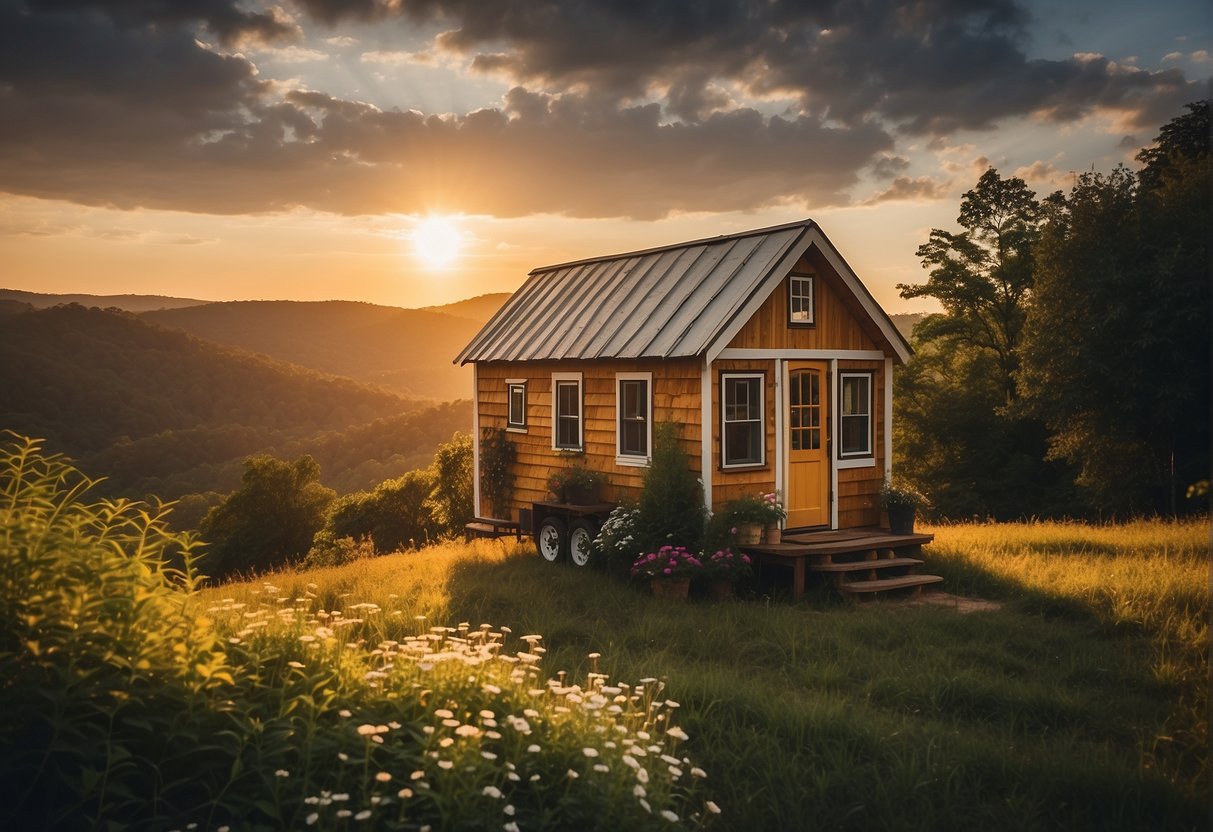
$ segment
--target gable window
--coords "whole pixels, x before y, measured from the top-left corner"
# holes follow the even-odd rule
[[[839,381],[840,419],[840,433],[839,458],[872,457],[873,451],[872,372],[841,372]]]
[[[646,464],[649,458],[651,443],[652,404],[651,391],[651,373],[624,373],[616,375],[617,393],[617,461],[621,464]]]
[[[519,380],[507,380],[507,398],[508,402],[507,429],[519,431],[525,431],[527,427],[527,386],[525,381]]]
[[[810,326],[815,324],[815,313],[814,298],[815,276],[807,274],[793,274],[789,275],[788,296],[789,324],[794,325]]]
[[[764,464],[765,437],[764,416],[764,376],[760,373],[726,373],[721,376],[722,435],[722,468],[752,465]]]
[[[553,383],[553,448],[564,450],[583,450],[582,380],[581,373],[554,373],[552,377]]]

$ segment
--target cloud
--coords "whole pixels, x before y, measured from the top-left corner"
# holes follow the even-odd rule
[[[404,51],[375,50],[362,53],[359,59],[364,63],[372,63],[391,66],[420,65],[435,65],[438,61],[433,53],[426,51],[414,52]]]
[[[578,216],[661,217],[681,212],[750,210],[781,203],[816,208],[846,204],[862,174],[893,181],[873,199],[930,198],[940,185],[907,175],[908,162],[896,153],[896,135],[924,134],[931,148],[946,148],[953,133],[1027,115],[1061,124],[1104,113],[1125,133],[1154,128],[1203,93],[1176,68],[1152,73],[1087,53],[1060,61],[1027,58],[1027,14],[1017,0],[822,1],[808,7],[727,0],[608,4],[586,0],[351,0],[295,0],[294,7],[308,25],[395,18],[444,29],[426,53],[368,49],[361,60],[386,64],[449,60],[512,80],[514,86],[495,107],[439,116],[377,107],[263,75],[238,48],[280,60],[314,60],[319,52],[299,46],[300,23],[276,6],[250,11],[235,0],[59,0],[52,4],[0,2],[0,191],[125,208],[147,207],[223,214],[309,208],[348,214],[454,210],[510,216],[539,212]],[[973,152],[944,160],[949,177],[974,165]],[[340,31],[318,42],[346,48],[357,42]],[[769,101],[793,102],[781,116],[758,111]]]
[[[934,201],[946,198],[949,194],[950,181],[939,181],[927,176],[914,178],[902,176],[895,179],[889,187],[865,201],[863,205],[873,205],[893,201]]]

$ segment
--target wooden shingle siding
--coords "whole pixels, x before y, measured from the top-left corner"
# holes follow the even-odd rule
[[[860,323],[862,319],[843,299],[841,279],[815,248],[810,250],[797,264],[795,271],[812,272],[815,276],[815,325],[811,327],[799,326],[790,327],[788,323],[788,280],[786,276],[741,331],[730,341],[729,348],[756,349],[817,349],[874,350],[882,348]]]
[[[645,468],[616,464],[616,373],[652,373],[653,422],[672,421],[680,425],[680,434],[693,471],[699,472],[700,419],[699,410],[700,362],[694,359],[644,360],[501,362],[479,362],[478,371],[479,424],[481,428],[505,428],[507,413],[506,378],[527,381],[527,432],[510,431],[507,435],[517,448],[513,497],[508,519],[516,518],[519,508],[528,508],[531,502],[548,499],[547,477],[556,470],[577,463],[605,474],[608,483],[602,496],[611,502],[637,498]],[[584,450],[581,454],[552,449],[552,373],[582,373]],[[481,506],[499,516],[506,513],[498,507]]]
[[[748,493],[775,491],[776,473],[774,454],[775,442],[775,362],[771,360],[719,360],[712,364],[712,435],[713,484],[712,493],[713,511],[719,510],[728,502]],[[764,373],[764,390],[765,462],[759,467],[724,470],[722,451],[721,374],[726,372]]]
[[[883,415],[888,404],[885,400],[884,362],[841,360],[837,363],[839,373],[850,371],[871,371],[873,375],[873,404],[875,465],[870,467],[842,468],[837,471],[838,487],[838,528],[849,528],[879,525],[880,517],[879,493],[885,466],[885,422]]]

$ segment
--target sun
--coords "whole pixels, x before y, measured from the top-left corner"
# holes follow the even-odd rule
[[[412,237],[415,253],[420,260],[431,268],[440,268],[450,265],[459,254],[463,244],[463,235],[451,217],[436,215],[426,218],[417,224],[412,233]]]

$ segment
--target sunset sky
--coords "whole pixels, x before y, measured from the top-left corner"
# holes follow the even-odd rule
[[[517,288],[532,267],[813,217],[890,313],[929,308],[899,299],[894,284],[925,279],[914,251],[933,227],[952,228],[961,196],[988,166],[1023,178],[1041,195],[1067,187],[1074,172],[1128,163],[1186,103],[1210,95],[1210,5],[1207,1],[1051,0],[821,0],[812,4],[732,0],[283,0],[277,4],[223,0],[0,0],[0,287],[45,292],[163,294],[208,299],[346,299],[413,307]]]

